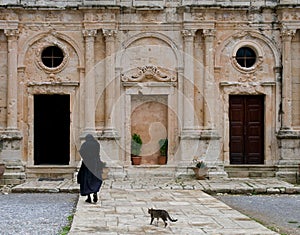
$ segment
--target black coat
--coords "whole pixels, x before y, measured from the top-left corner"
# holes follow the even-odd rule
[[[83,196],[90,195],[88,194],[100,192],[99,191],[102,184],[102,178],[103,164],[100,159],[100,146],[98,142],[92,135],[88,134],[86,137],[86,142],[83,143],[79,151],[83,161],[77,176],[77,181],[80,185],[80,194]]]

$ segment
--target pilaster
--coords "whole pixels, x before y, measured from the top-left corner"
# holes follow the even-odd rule
[[[213,119],[216,113],[215,106],[216,96],[215,98],[216,93],[214,77],[214,49],[213,51],[214,46],[215,30],[213,29],[206,29],[202,31],[204,32],[203,33],[205,45],[204,68],[204,92],[203,90],[204,98],[204,105],[203,103],[204,110],[204,114],[203,120],[204,126],[204,130],[210,130],[214,129],[215,121]]]
[[[292,39],[295,34],[295,30],[287,30],[283,29],[281,33],[283,47],[282,50],[283,75],[282,80],[282,118],[281,129],[284,130],[291,129],[292,121],[292,83],[291,79],[292,75],[291,62],[291,43]]]
[[[112,119],[113,119],[113,111],[114,103],[117,97],[116,98],[117,91],[116,93],[115,68],[115,39],[117,31],[112,29],[103,29],[102,31],[105,38],[106,57],[105,62],[105,121],[104,136],[108,138],[113,138],[118,136],[118,134]]]
[[[8,81],[7,92],[7,125],[6,130],[9,131],[17,131],[17,96],[18,92],[17,91],[18,83],[17,78],[18,74],[17,70],[17,66],[18,60],[17,62],[18,46],[18,35],[19,33],[17,29],[12,29],[8,30],[5,30],[5,34],[7,38],[8,46],[8,57],[7,55],[8,61],[8,67],[7,71],[8,71],[7,77]]]
[[[94,68],[95,64],[94,49],[94,45],[95,37],[97,34],[97,30],[95,29],[90,29],[88,30],[83,30],[82,32],[85,39],[85,79],[84,83],[85,91],[85,111],[84,132],[87,133],[94,133],[95,131],[95,73]]]
[[[196,30],[192,30],[182,30],[182,34],[184,41],[184,55],[183,88],[183,124],[182,135],[187,136],[194,135],[193,133],[195,128],[194,119],[195,112],[194,107],[194,50],[194,41]]]

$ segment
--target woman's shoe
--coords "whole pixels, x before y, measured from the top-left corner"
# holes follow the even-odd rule
[[[97,193],[94,193],[93,196],[93,201],[96,203],[98,200]]]
[[[85,201],[89,203],[91,203],[91,201],[92,203],[91,198],[89,194],[87,198]]]

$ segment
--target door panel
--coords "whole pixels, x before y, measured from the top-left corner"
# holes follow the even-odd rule
[[[230,131],[230,164],[264,164],[264,96],[243,96],[236,95],[230,96],[229,107]]]

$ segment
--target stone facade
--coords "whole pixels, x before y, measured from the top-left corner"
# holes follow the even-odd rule
[[[300,161],[300,66],[300,6],[296,0],[267,1],[169,0],[146,1],[140,0],[109,0],[105,1],[79,0],[54,1],[2,0],[0,13],[0,108],[1,148],[0,159],[8,165],[19,163],[26,166],[24,174],[28,177],[37,177],[44,173],[48,178],[57,175],[67,177],[73,174],[80,160],[78,150],[86,133],[93,133],[101,143],[101,155],[114,175],[124,175],[127,169],[133,169],[130,158],[132,133],[139,133],[143,140],[142,152],[144,165],[155,165],[159,150],[158,139],[168,138],[168,161],[164,171],[175,171],[179,174],[185,173],[194,156],[204,159],[210,168],[210,177],[227,176],[224,166],[231,166],[233,131],[229,128],[232,123],[230,100],[234,96],[241,95],[247,97],[263,96],[262,148],[263,166],[273,166],[278,176],[294,180]],[[39,125],[43,127],[43,120],[37,121],[36,101],[39,95],[63,95],[69,97],[68,111],[70,115],[68,145],[68,164],[46,164],[50,159],[37,165],[36,156],[41,148],[53,148],[52,141],[56,136],[45,133],[43,139],[50,138],[40,146],[34,137]],[[58,48],[63,55],[59,64],[54,66],[45,64],[43,53],[49,47]],[[241,48],[251,49],[255,55],[255,62],[250,67],[239,64],[238,53]],[[52,63],[58,58],[51,54]],[[57,137],[61,135],[58,130]]]

